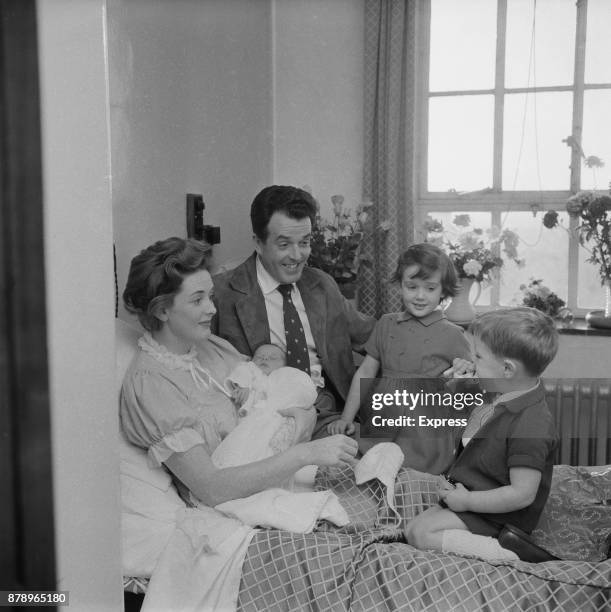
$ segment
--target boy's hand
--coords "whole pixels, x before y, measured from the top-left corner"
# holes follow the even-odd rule
[[[452,367],[443,372],[443,377],[454,378],[475,378],[475,367],[472,362],[462,358],[455,358],[453,361]]]
[[[447,505],[450,510],[457,512],[469,511],[468,502],[470,494],[469,490],[464,487],[461,483],[457,483],[452,489],[448,490],[440,491],[439,496]]]
[[[440,496],[441,497],[443,491],[444,494],[454,490],[455,489],[455,485],[451,484],[447,479],[442,477],[438,484],[438,488]]]
[[[239,407],[243,405],[246,401],[250,391],[246,388],[235,386],[231,393],[234,404]]]
[[[331,435],[339,434],[352,435],[355,431],[355,427],[354,422],[341,418],[332,422],[327,425],[327,432]]]

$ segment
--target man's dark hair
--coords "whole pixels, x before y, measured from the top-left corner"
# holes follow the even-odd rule
[[[314,226],[317,212],[317,205],[313,196],[304,190],[295,187],[272,185],[261,190],[254,199],[251,206],[251,221],[254,234],[263,242],[267,240],[269,220],[275,212],[282,212],[291,218],[298,220],[309,218]]]

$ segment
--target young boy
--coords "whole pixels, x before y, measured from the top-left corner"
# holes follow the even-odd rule
[[[552,457],[556,442],[553,420],[545,402],[545,392],[539,377],[557,353],[558,335],[551,318],[535,309],[520,307],[492,311],[479,316],[471,325],[469,331],[473,362],[457,359],[452,369],[455,377],[476,376],[485,391],[499,394],[492,402],[471,414],[455,459],[448,471],[439,506],[430,508],[413,519],[405,527],[406,541],[419,548],[473,555],[487,559],[518,559],[517,555],[501,547],[496,539],[504,524],[510,524],[530,534],[536,525],[549,493],[552,471]]]

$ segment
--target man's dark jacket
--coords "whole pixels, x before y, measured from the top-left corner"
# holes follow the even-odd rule
[[[375,323],[374,319],[360,313],[342,296],[336,283],[329,275],[318,269],[305,266],[301,278],[297,283],[304,304],[323,369],[323,374],[345,401],[355,369],[352,348],[357,349],[367,341]],[[251,356],[260,344],[270,342],[270,333],[264,297],[257,281],[256,268],[256,253],[234,269],[214,276],[215,299],[218,311],[213,324],[214,333],[227,340],[241,353]]]

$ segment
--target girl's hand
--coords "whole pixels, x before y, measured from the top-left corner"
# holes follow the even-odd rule
[[[309,463],[321,466],[353,466],[357,463],[355,456],[358,450],[358,445],[355,440],[344,435],[335,435],[328,437],[312,441],[304,444],[307,449],[310,459]]]
[[[338,420],[332,422],[327,425],[327,431],[330,435],[341,434],[350,435],[354,434],[356,428],[353,422],[343,418],[339,418]]]
[[[469,511],[468,502],[471,493],[460,483],[457,483],[452,489],[440,492],[439,496],[447,505],[450,510],[457,512]]]

